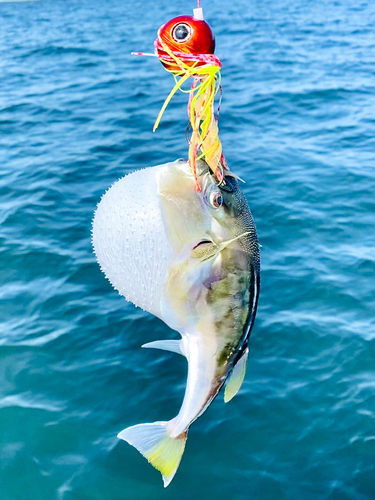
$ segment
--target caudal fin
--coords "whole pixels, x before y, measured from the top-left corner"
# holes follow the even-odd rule
[[[167,487],[173,478],[179,466],[184,450],[187,438],[187,430],[175,438],[171,438],[167,432],[167,426],[168,422],[156,422],[154,423],[140,424],[125,429],[118,434],[118,437],[126,441],[137,449],[155,468],[161,472],[163,479],[164,487]]]

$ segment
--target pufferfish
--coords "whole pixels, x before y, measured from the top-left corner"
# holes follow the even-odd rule
[[[97,259],[105,275],[116,289],[129,301],[159,318],[180,334],[180,339],[147,343],[142,347],[169,350],[186,357],[188,364],[188,375],[184,399],[178,415],[173,420],[139,424],[125,429],[117,436],[132,445],[162,474],[164,486],[168,486],[176,472],[184,451],[189,427],[206,410],[225,383],[224,401],[230,401],[240,389],[246,371],[249,338],[256,314],[260,282],[260,260],[257,233],[249,207],[236,177],[228,172],[220,184],[204,160],[197,161],[197,173],[202,190],[195,190],[195,179],[187,161],[178,161],[136,171],[117,181],[105,194],[99,204],[93,222],[93,243]]]

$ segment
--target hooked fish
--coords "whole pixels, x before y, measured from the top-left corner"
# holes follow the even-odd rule
[[[129,301],[156,316],[181,335],[180,340],[161,340],[145,344],[141,347],[162,349],[186,356],[188,363],[188,375],[184,399],[178,415],[170,421],[139,424],[125,429],[117,436],[132,445],[161,473],[166,488],[174,477],[184,451],[189,427],[208,407],[225,383],[224,402],[231,400],[239,390],[245,375],[248,353],[249,336],[256,314],[260,282],[260,260],[257,233],[249,207],[236,177],[228,171],[220,184],[204,160],[197,161],[197,173],[202,190],[195,190],[195,179],[188,162],[178,159],[175,162],[136,171],[120,179],[106,192],[98,206],[93,223],[93,243],[97,259],[106,276],[115,288]]]

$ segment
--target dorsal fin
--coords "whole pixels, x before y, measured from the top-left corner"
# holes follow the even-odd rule
[[[247,365],[248,353],[249,351],[247,347],[243,354],[234,367],[231,374],[228,379],[225,388],[224,395],[224,399],[225,403],[229,402],[237,393],[241,386],[245,376]]]

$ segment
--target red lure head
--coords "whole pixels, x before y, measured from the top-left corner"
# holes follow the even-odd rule
[[[215,39],[212,31],[209,25],[206,21],[197,19],[191,16],[178,16],[168,22],[159,29],[158,38],[155,42],[156,52],[162,63],[169,71],[180,71],[180,67],[170,57],[163,49],[162,44],[163,42],[172,52],[176,52],[186,65],[192,66],[195,61],[182,58],[180,53],[193,54],[213,54],[215,49]],[[195,66],[199,66],[205,63],[199,63]]]

